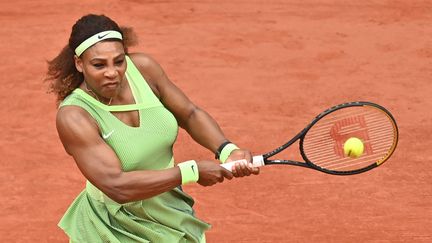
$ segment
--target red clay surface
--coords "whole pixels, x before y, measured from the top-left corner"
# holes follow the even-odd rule
[[[46,85],[42,83],[47,67],[45,61],[54,57],[67,42],[72,24],[81,16],[88,13],[105,13],[122,25],[133,26],[140,38],[140,44],[132,50],[146,52],[159,61],[173,81],[194,101],[214,116],[230,139],[256,153],[266,152],[293,136],[317,114],[327,107],[347,101],[366,100],[386,106],[394,115],[400,127],[400,141],[394,156],[379,168],[361,175],[346,177],[332,176],[297,167],[265,167],[259,176],[239,179],[208,188],[193,185],[184,187],[196,200],[197,214],[214,226],[207,234],[208,242],[432,242],[432,158],[431,154],[432,112],[431,85],[432,65],[432,1],[353,1],[269,0],[239,1],[233,0],[207,1],[141,1],[135,0],[41,1],[14,0],[0,2],[0,68],[1,92],[0,187],[0,242],[67,242],[67,237],[56,225],[63,213],[84,185],[84,179],[71,158],[66,155],[58,139],[54,123],[56,110],[54,96],[45,93]],[[212,154],[195,143],[182,130],[175,148],[177,160],[212,158]],[[295,149],[288,154],[295,157]]]

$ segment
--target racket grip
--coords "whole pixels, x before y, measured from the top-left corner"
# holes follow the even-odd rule
[[[265,165],[264,163],[264,159],[262,155],[257,155],[259,156],[253,156],[252,161],[252,166],[255,167],[260,167]],[[229,162],[227,163],[221,164],[221,166],[230,171],[232,171],[232,166],[236,163],[240,162],[241,163],[246,163],[248,162],[244,159],[240,160],[238,160]]]

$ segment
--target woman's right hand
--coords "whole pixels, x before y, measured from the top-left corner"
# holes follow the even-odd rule
[[[211,186],[217,183],[219,183],[223,182],[225,178],[226,178],[230,180],[233,178],[233,174],[229,171],[224,168],[214,161],[210,161],[204,160],[206,161],[197,161],[198,168],[199,174],[199,178],[198,183],[203,186]]]

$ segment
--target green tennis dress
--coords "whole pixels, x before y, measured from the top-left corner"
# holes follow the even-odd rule
[[[86,187],[73,202],[59,223],[59,227],[63,229],[70,238],[71,242],[90,243],[108,242],[115,243],[144,242],[170,243],[181,242],[205,242],[204,232],[209,229],[210,225],[196,218],[192,207],[194,203],[193,199],[185,193],[179,187],[148,199],[121,204],[115,202],[89,182],[87,180]],[[127,65],[126,76],[132,91],[136,104],[111,106],[101,103],[80,89],[77,89],[62,102],[61,106],[74,105],[85,109],[97,122],[101,130],[102,137],[118,156],[124,171],[145,170],[163,170],[174,166],[173,150],[172,148],[178,133],[178,125],[174,116],[168,111],[154,94],[151,89],[129,57],[126,57]],[[129,111],[138,110],[140,123],[139,127],[132,127],[127,125],[114,116],[111,112]]]

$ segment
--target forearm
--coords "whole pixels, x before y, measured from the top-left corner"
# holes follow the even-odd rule
[[[150,198],[157,195],[168,191],[180,185],[181,185],[181,175],[180,170],[177,166],[172,168],[163,170],[147,170],[126,172],[122,172],[117,175],[112,177],[106,181],[106,184],[101,186],[105,194],[118,203],[123,203]]]
[[[227,140],[224,135],[221,129],[214,119],[210,115],[204,111],[196,107],[185,122],[181,124],[183,128],[187,131],[194,140],[203,146],[207,148],[213,152],[215,152],[220,144]]]

